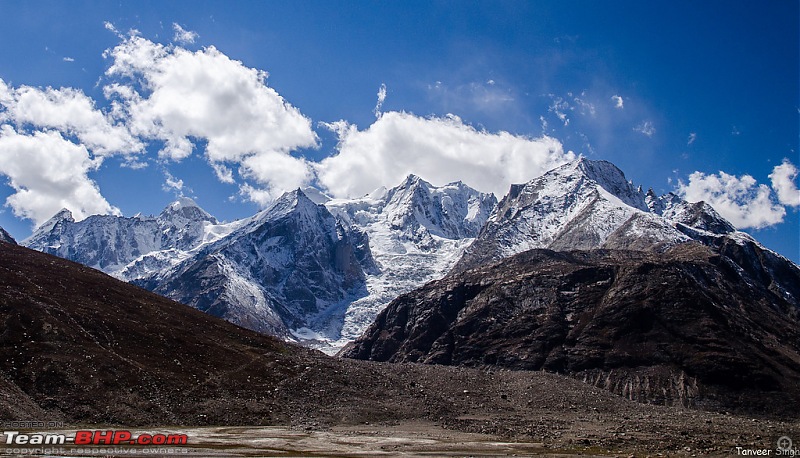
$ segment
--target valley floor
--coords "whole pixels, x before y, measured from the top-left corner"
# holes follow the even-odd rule
[[[46,449],[41,454],[30,447],[0,445],[0,455],[23,454],[37,456],[142,456],[264,457],[279,456],[340,457],[390,456],[598,456],[745,456],[759,450],[769,451],[769,456],[794,456],[777,450],[777,440],[784,436],[800,441],[800,422],[787,422],[629,403],[630,409],[624,412],[603,409],[593,410],[588,415],[575,405],[564,410],[542,409],[537,416],[530,411],[523,418],[513,413],[487,412],[484,416],[476,412],[438,421],[407,420],[351,425],[322,425],[305,422],[288,426],[155,427],[131,430],[135,438],[143,433],[184,434],[188,436],[187,444],[182,446],[115,446],[64,446]],[[92,425],[84,428],[92,430],[121,429]],[[73,430],[37,431],[73,435]]]

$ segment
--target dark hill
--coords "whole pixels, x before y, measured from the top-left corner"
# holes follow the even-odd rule
[[[746,412],[795,414],[800,406],[800,309],[795,301],[749,274],[729,259],[695,243],[679,245],[664,254],[604,250],[561,252],[535,249],[486,267],[453,274],[394,300],[379,316],[366,333],[343,352],[343,356],[370,360],[550,371],[570,375],[638,401],[672,404]],[[793,281],[800,283],[796,271]]]

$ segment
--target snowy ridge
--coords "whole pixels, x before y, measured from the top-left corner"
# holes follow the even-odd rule
[[[389,302],[399,295],[441,277],[452,268],[478,233],[496,204],[496,198],[491,194],[481,193],[459,182],[437,187],[414,175],[409,175],[399,186],[389,189],[381,188],[361,198],[352,200],[336,199],[326,202],[326,207],[345,225],[364,233],[368,238],[371,255],[377,267],[377,271],[367,271],[366,282],[367,295],[356,299],[334,319],[342,324],[337,334],[319,340],[314,346],[328,353],[334,353],[347,343],[359,336]]]
[[[147,279],[178,263],[206,244],[212,243],[225,236],[237,227],[239,223],[219,224],[215,218],[200,208],[193,200],[184,197],[167,206],[157,217],[144,217],[139,215],[129,218],[106,215],[93,215],[80,222],[75,222],[70,212],[64,209],[42,225],[23,244],[28,247],[69,259],[103,271],[122,280],[130,281]]]
[[[12,244],[16,244],[16,242],[12,236],[6,231],[1,227],[0,228],[0,242],[3,242]]]
[[[626,180],[624,174],[610,162],[579,159],[555,169],[523,185],[512,185],[510,192],[498,205],[477,240],[469,249],[462,267],[468,262],[477,263],[500,259],[529,249],[544,248],[558,250],[603,248],[611,236],[616,240],[624,237],[618,231],[625,226],[632,236],[656,239],[668,244],[679,243],[689,239],[662,220],[642,216],[650,212],[643,193]]]
[[[626,179],[622,171],[608,162],[582,158],[557,168],[522,185],[513,185],[508,195],[500,202],[477,239],[466,251],[455,269],[460,270],[498,260],[529,249],[546,248],[558,251],[603,248],[663,251],[677,244],[693,240],[712,246],[722,244],[718,237],[730,235],[729,240],[747,243],[753,238],[738,231],[705,202],[690,203],[671,193],[658,197],[651,189],[645,194]]]

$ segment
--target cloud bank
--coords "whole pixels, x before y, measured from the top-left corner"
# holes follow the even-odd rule
[[[774,167],[773,171],[769,176],[772,186],[776,193],[780,203],[787,206],[796,207],[800,207],[800,192],[795,181],[798,175],[798,170],[788,159],[784,159],[781,165]]]
[[[575,158],[573,152],[564,152],[560,141],[550,137],[529,138],[510,134],[506,132],[491,133],[478,130],[454,116],[425,118],[402,112],[387,112],[363,131],[343,120],[324,125],[338,134],[338,153],[315,164],[319,183],[335,197],[352,197],[364,195],[383,185],[394,185],[401,182],[406,175],[413,172],[438,185],[460,180],[480,190],[502,196],[506,194],[511,183],[526,182],[548,170]]]

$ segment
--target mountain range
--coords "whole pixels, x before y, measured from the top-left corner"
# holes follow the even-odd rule
[[[242,326],[334,352],[358,336],[390,300],[448,272],[478,232],[497,203],[493,195],[481,193],[459,182],[437,187],[413,175],[395,188],[378,190],[357,200],[334,200],[313,189],[288,192],[253,217],[221,224],[189,198],[182,198],[166,207],[158,216],[92,216],[76,223],[68,210],[63,210],[38,228],[23,244],[103,271]]]
[[[155,217],[94,216],[76,223],[65,210],[41,226],[23,245],[82,263],[248,328],[333,353],[346,346],[341,355],[361,359],[556,371],[576,377],[640,401],[760,409],[765,401],[785,406],[797,406],[800,363],[797,334],[800,305],[800,267],[737,230],[706,203],[690,203],[671,193],[661,196],[633,185],[612,163],[579,159],[512,188],[500,202],[459,182],[437,187],[413,175],[391,190],[382,188],[358,199],[331,199],[315,189],[289,191],[253,217],[223,224],[184,197]],[[770,393],[756,406],[745,393]]]
[[[498,204],[493,195],[481,193],[458,181],[438,188],[412,174],[393,189],[382,188],[357,199],[331,199],[313,188],[288,192],[253,217],[222,224],[188,198],[180,198],[156,216],[92,216],[76,223],[68,210],[62,210],[21,243],[25,246],[82,263],[250,329],[292,340],[333,353],[361,335],[390,301],[448,273],[488,265],[529,249],[570,250],[617,249],[660,253],[693,240],[724,254],[750,275],[770,283],[770,288],[791,302],[800,299],[800,287],[793,281],[797,266],[736,229],[706,203],[689,203],[674,194],[660,196],[633,185],[613,163],[581,159],[561,166],[524,184],[514,185]]]

